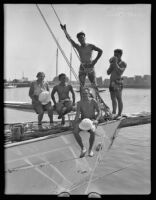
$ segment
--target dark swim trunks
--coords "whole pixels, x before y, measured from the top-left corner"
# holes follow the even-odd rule
[[[32,102],[33,109],[35,110],[36,114],[40,114],[45,111],[50,111],[52,109],[51,102],[50,102],[45,105],[43,105],[38,101],[39,102],[34,102],[36,103]]]
[[[122,79],[118,79],[116,80],[111,82],[109,88],[110,93],[111,92],[122,91],[123,87],[123,79],[121,78]]]
[[[89,79],[91,83],[95,83],[96,81],[94,68],[89,64],[82,64],[80,66],[79,73],[79,77],[80,81],[82,76],[82,79],[84,76],[84,79],[87,75],[88,76],[88,80]]]

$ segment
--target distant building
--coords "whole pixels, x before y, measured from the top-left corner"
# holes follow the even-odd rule
[[[142,85],[143,81],[142,80],[142,76],[137,76],[139,75],[135,76],[135,84],[138,85]]]
[[[103,83],[104,87],[109,87],[110,81],[110,79],[104,79]]]
[[[103,82],[102,77],[98,77],[97,79],[96,77],[96,81],[98,86],[102,86],[103,84]]]
[[[18,82],[22,83],[23,82],[28,82],[29,81],[27,77],[23,77],[20,79],[18,79]]]
[[[136,75],[135,77],[131,77],[123,76],[123,81],[124,87],[131,88],[150,88],[151,86],[151,75],[147,75],[141,76]],[[104,87],[109,87],[110,79],[106,79],[103,81]]]
[[[141,76],[136,75],[135,77],[131,77],[123,76],[123,83],[125,88],[150,88],[151,86],[151,75],[147,75]],[[110,83],[110,79],[107,78],[103,80],[102,81],[102,77],[97,77],[96,79],[98,87],[99,86],[100,86],[108,88]],[[81,84],[77,81],[71,81],[70,83],[74,86],[79,87],[79,84]],[[86,79],[86,83],[85,81],[86,86],[89,85],[90,85],[90,82],[87,76]],[[57,77],[56,76],[51,83],[52,85],[58,81],[57,79],[56,81]]]
[[[128,85],[128,77],[127,76],[123,76],[123,81],[124,85]]]
[[[142,77],[146,80],[151,80],[151,75],[145,75]]]
[[[127,85],[132,86],[134,85],[135,78],[133,77],[128,77],[127,81]]]
[[[22,81],[24,82],[28,81],[28,78],[26,77],[22,77]]]
[[[143,77],[144,83],[145,85],[150,87],[151,85],[151,76],[149,75],[144,75]]]

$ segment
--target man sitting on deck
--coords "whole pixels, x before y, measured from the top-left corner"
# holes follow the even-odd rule
[[[65,120],[64,115],[72,111],[73,107],[75,104],[75,94],[72,86],[66,84],[66,75],[63,73],[59,75],[59,79],[60,83],[58,85],[54,86],[52,91],[51,93],[51,97],[54,103],[54,106],[59,115],[58,118],[59,119],[63,118],[62,119],[62,124],[66,123],[65,122]],[[57,104],[54,96],[57,91],[57,93],[59,98],[59,102]],[[71,101],[69,96],[69,92],[71,92],[72,96],[73,102]]]
[[[36,78],[37,76],[37,80],[31,83],[31,85],[29,91],[29,95],[32,100],[32,105],[34,109],[38,115],[38,123],[40,126],[43,118],[44,112],[45,110],[46,112],[47,110],[50,121],[50,124],[54,123],[53,122],[53,112],[51,102],[49,86],[47,82],[45,81],[44,80],[45,76],[44,72],[38,72]]]
[[[80,157],[81,157],[85,156],[86,150],[86,149],[83,144],[82,140],[79,134],[79,133],[81,130],[85,130],[89,132],[90,133],[89,146],[89,156],[93,156],[94,155],[92,149],[95,139],[95,126],[93,125],[97,125],[101,115],[100,109],[97,102],[94,98],[90,98],[89,88],[83,88],[82,91],[82,96],[81,100],[77,103],[77,109],[75,118],[74,123],[74,132],[73,130],[74,136],[75,138],[81,148],[81,152]],[[80,117],[80,113],[81,115],[81,120]],[[97,111],[97,115],[96,113]]]

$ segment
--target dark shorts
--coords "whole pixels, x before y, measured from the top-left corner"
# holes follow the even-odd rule
[[[38,101],[39,102],[34,102],[36,103],[32,102],[32,104],[33,108],[37,114],[40,114],[44,112],[44,111],[48,111],[48,112],[52,110],[51,102],[47,103],[49,104],[43,105]]]
[[[84,82],[86,77],[87,76],[88,76],[88,80],[89,79],[91,83],[96,83],[96,78],[94,69],[93,66],[92,68],[90,64],[86,64],[84,65],[80,65],[79,74],[79,78],[80,82]]]
[[[61,101],[56,104],[56,109],[59,113],[61,111],[63,107],[65,107],[69,109],[72,109],[72,105],[73,105],[71,100],[67,101]]]
[[[109,90],[111,92],[113,92],[122,91],[123,87],[123,80],[121,79],[117,79],[119,80],[116,80],[110,83]]]

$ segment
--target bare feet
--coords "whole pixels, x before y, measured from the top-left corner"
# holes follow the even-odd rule
[[[89,150],[88,154],[91,158],[92,156],[93,158],[94,154],[92,150]]]
[[[86,153],[86,151],[87,151],[85,147],[81,150],[80,158],[84,157]]]
[[[122,116],[118,114],[119,115],[114,116],[113,120],[114,119],[121,119],[122,117]]]

